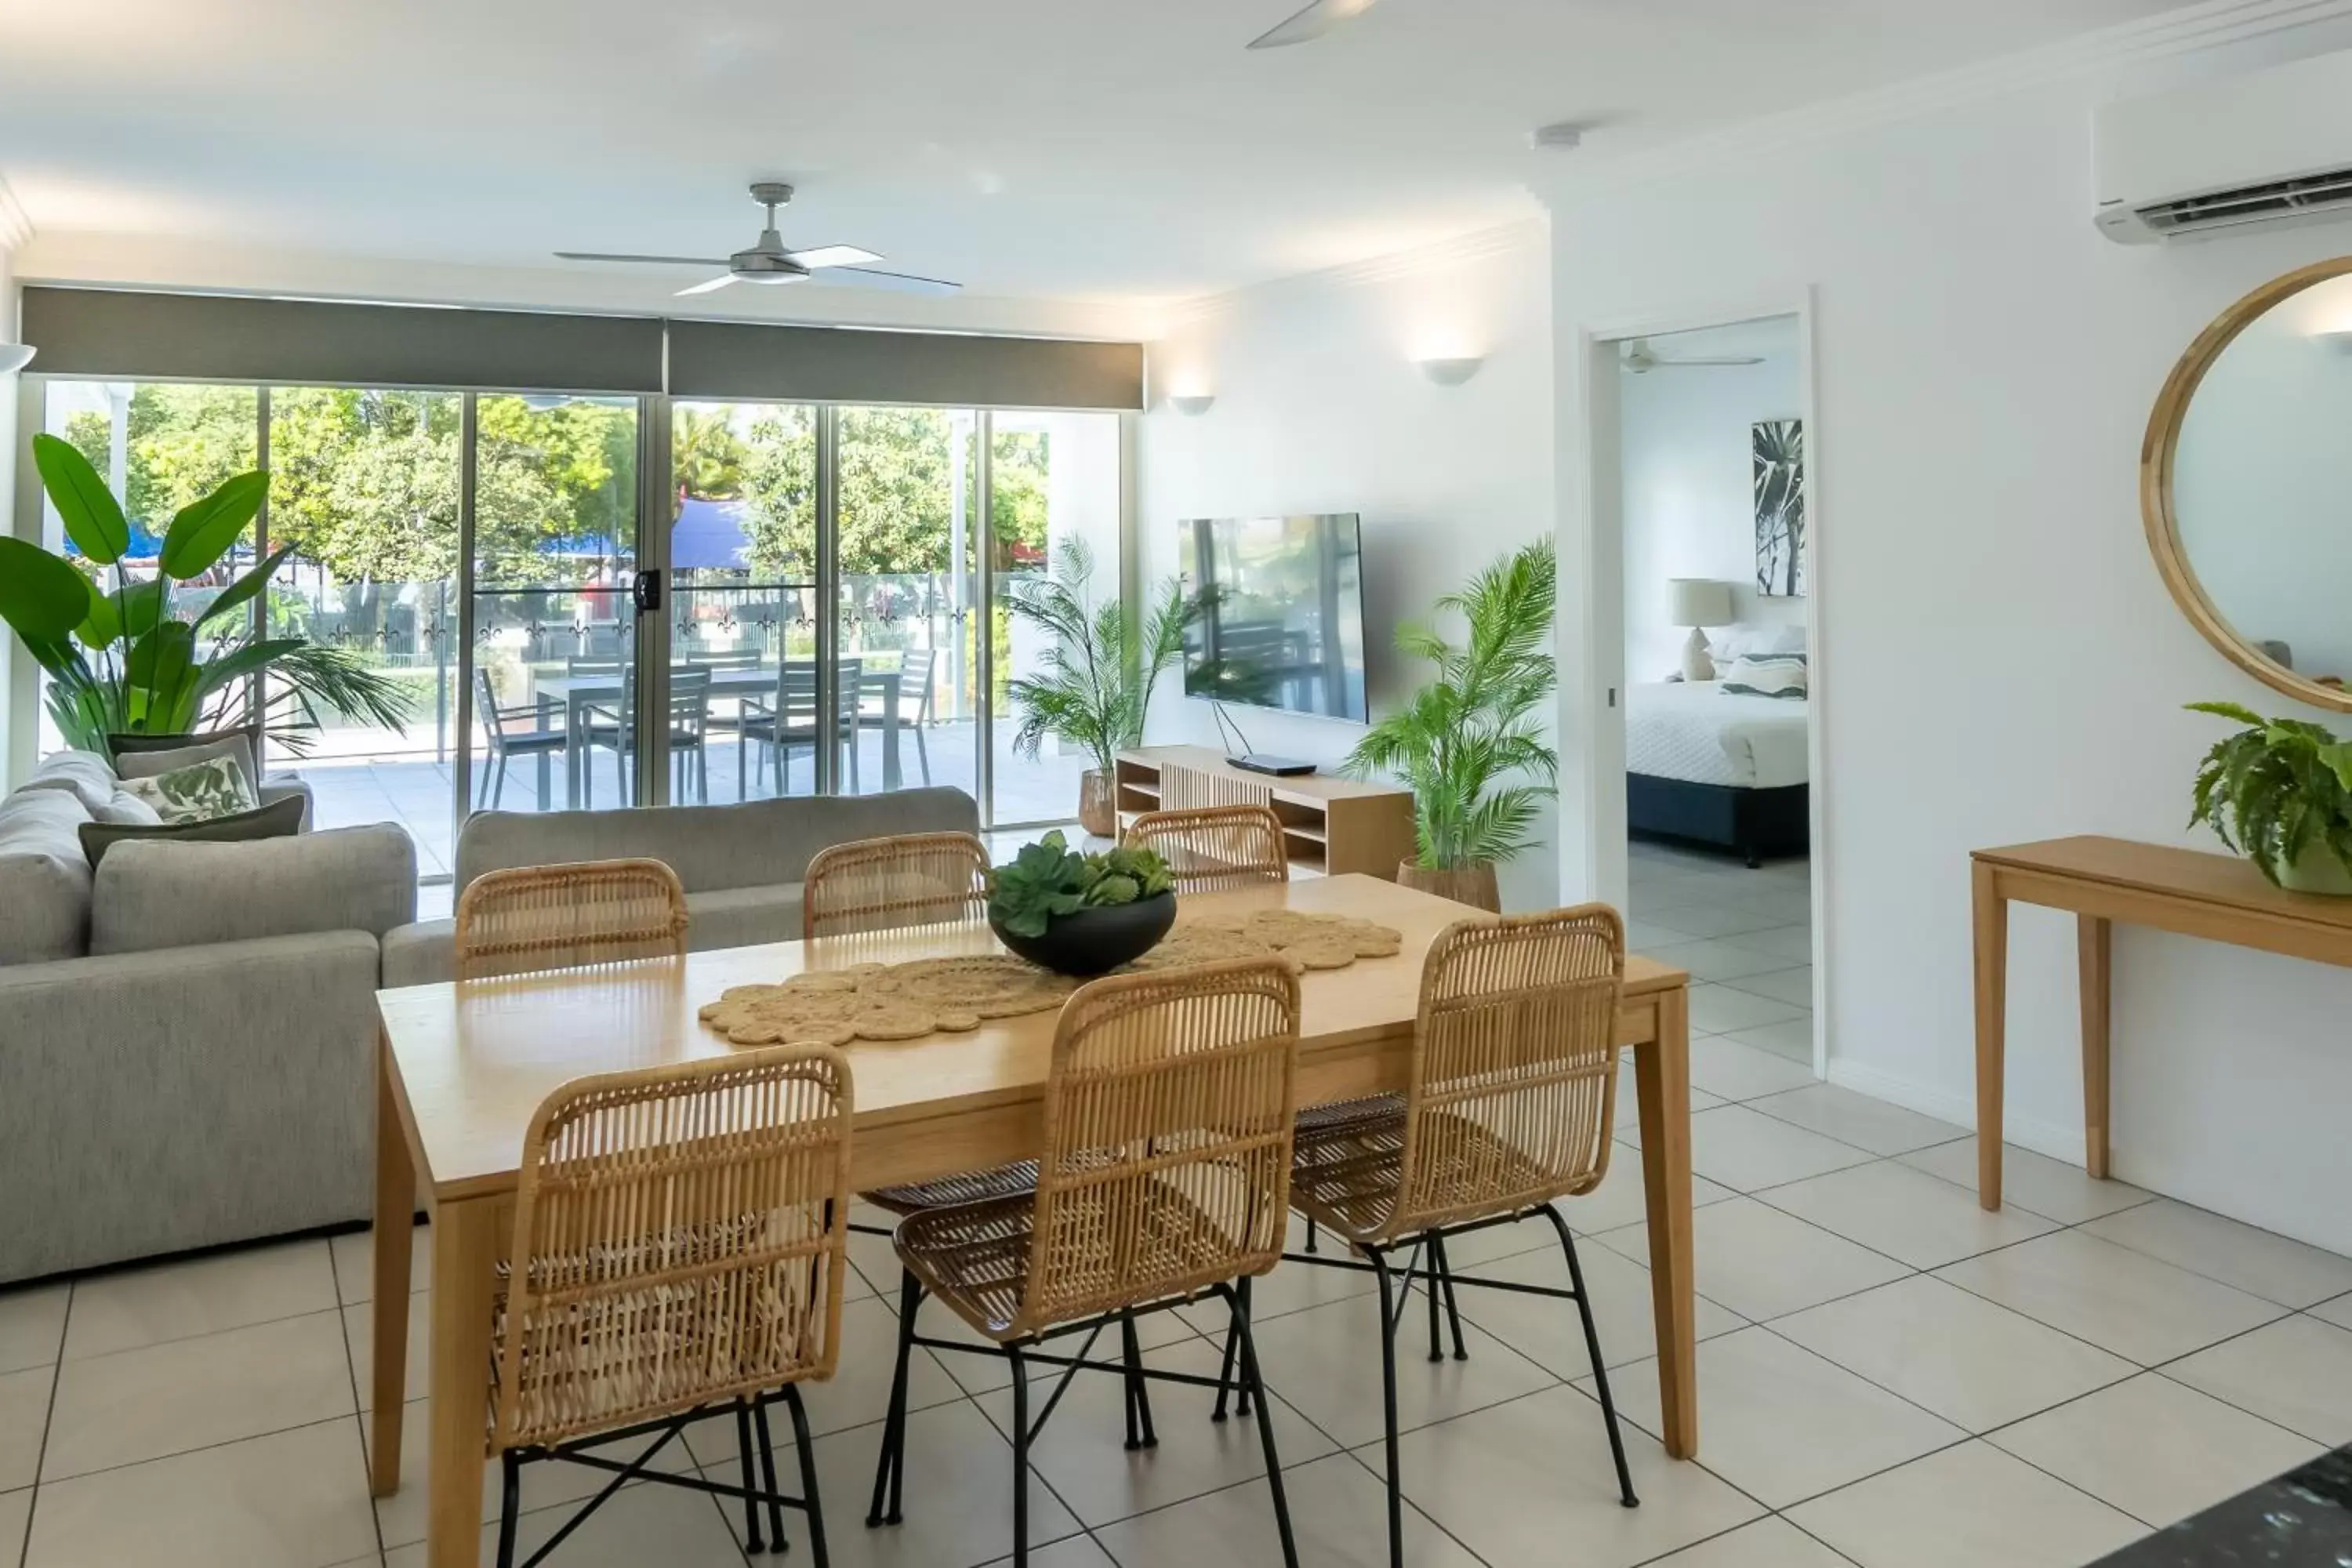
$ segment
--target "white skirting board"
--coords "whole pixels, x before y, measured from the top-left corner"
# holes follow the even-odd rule
[[[1974,1131],[1977,1124],[1974,1094],[1957,1095],[1939,1088],[1919,1085],[1860,1065],[1832,1058],[1827,1078],[1834,1085]],[[2006,1117],[2006,1142],[2079,1167],[2087,1154],[2082,1125],[2063,1125],[2019,1118],[2011,1107]]]

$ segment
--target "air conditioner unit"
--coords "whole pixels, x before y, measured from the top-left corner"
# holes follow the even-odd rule
[[[2352,216],[2352,49],[2104,106],[2094,114],[2094,155],[2097,226],[2119,244],[2213,237],[2249,228]]]

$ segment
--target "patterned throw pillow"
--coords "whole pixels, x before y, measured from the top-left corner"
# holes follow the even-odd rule
[[[1808,696],[1808,668],[1806,657],[1799,654],[1772,654],[1736,658],[1722,679],[1723,692],[1801,700]]]
[[[241,765],[233,757],[220,756],[147,778],[128,778],[121,781],[123,789],[152,806],[163,824],[205,821],[253,810],[258,804]]]

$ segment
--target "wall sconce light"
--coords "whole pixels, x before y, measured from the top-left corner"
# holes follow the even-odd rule
[[[1473,378],[1484,364],[1484,356],[1455,356],[1421,359],[1415,362],[1417,367],[1429,381],[1437,385],[1446,387],[1459,386]]]
[[[1215,399],[1213,394],[1197,393],[1195,394],[1171,395],[1169,400],[1171,405],[1180,413],[1187,416],[1197,416],[1205,413],[1213,405]]]
[[[30,344],[0,342],[0,374],[11,374],[22,369],[34,359],[37,350]]]

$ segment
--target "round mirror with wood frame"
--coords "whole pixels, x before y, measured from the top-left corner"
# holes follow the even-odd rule
[[[2231,662],[2273,688],[2313,706],[2352,712],[2352,693],[2343,682],[2352,668],[2327,672],[2325,680],[2302,668],[2286,640],[2252,641],[2216,602],[2214,586],[2200,577],[2183,535],[2179,475],[2183,433],[2199,394],[2226,353],[2266,317],[2338,279],[2352,279],[2352,256],[2310,265],[2270,281],[2234,303],[2197,337],[2177,363],[2156,403],[2144,440],[2140,468],[2141,502],[2147,541],[2167,586],[2192,625]],[[2204,545],[2210,576],[2216,565],[2228,565],[2243,581],[2249,573],[2265,574],[2280,583],[2294,582],[2303,565],[2315,581],[2312,590],[2341,601],[2343,580],[2309,559],[2283,558],[2264,547],[2277,542],[2249,538],[2237,552],[2253,554],[2252,561],[2218,563],[2210,542]],[[2314,331],[2299,323],[2294,330],[2301,338],[2328,340],[2314,344],[2312,366],[2328,377],[2328,386],[2352,382],[2352,315],[2340,329]],[[2283,390],[2264,405],[2259,398],[2235,426],[2250,430],[2289,422],[2306,400]],[[2287,510],[2250,495],[2243,498],[2245,509],[2270,526]],[[2352,402],[2333,405],[2343,446],[2352,450]],[[2274,454],[2248,454],[2235,467],[2242,474],[2257,458],[2275,469]],[[2191,532],[2212,539],[2213,519],[2192,524]],[[2226,503],[2205,502],[2207,509],[2231,511],[2240,498],[2232,494]],[[2242,404],[2251,395],[2234,384],[2230,394]],[[2229,599],[2243,622],[2247,606]],[[2346,283],[2345,297],[2352,300],[2352,282]],[[2211,465],[2227,473],[2231,464]]]

